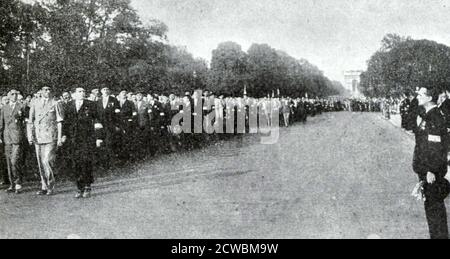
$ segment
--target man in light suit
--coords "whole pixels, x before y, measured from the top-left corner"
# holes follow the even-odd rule
[[[60,103],[54,99],[51,93],[51,88],[47,87],[42,87],[42,97],[34,102],[33,103],[30,108],[29,122],[30,126],[30,132],[28,135],[29,142],[35,145],[38,164],[41,181],[41,190],[36,195],[52,195],[54,190],[55,178],[54,174],[57,146],[61,146],[64,141],[62,134],[63,109],[61,103]]]
[[[7,192],[19,194],[22,189],[22,173],[21,162],[23,147],[25,136],[25,126],[24,119],[25,107],[17,101],[19,92],[15,90],[11,90],[8,94],[9,101],[8,105],[4,105],[0,113],[0,130],[3,134],[3,141],[5,145],[5,152],[7,164],[10,186]]]
[[[0,180],[2,181],[0,184],[1,185],[0,187],[4,187],[7,188],[10,186],[9,177],[6,164],[5,154],[4,143],[0,143],[0,174],[1,176]],[[3,109],[3,104],[4,103],[0,104],[0,110]],[[3,139],[3,133],[0,133],[0,139]]]

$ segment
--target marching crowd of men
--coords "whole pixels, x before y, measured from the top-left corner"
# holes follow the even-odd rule
[[[357,112],[381,112],[383,105],[383,100],[378,98],[352,98],[347,100],[347,109],[348,111]]]
[[[345,103],[337,99],[314,99],[281,97],[251,98],[247,96],[236,98],[218,96],[208,91],[187,92],[184,96],[148,94],[141,91],[133,92],[123,90],[114,96],[109,88],[95,89],[88,93],[82,87],[69,92],[64,92],[60,97],[56,97],[51,87],[43,87],[39,92],[26,98],[18,91],[12,90],[2,97],[0,111],[0,129],[2,149],[0,160],[0,168],[3,180],[2,185],[8,188],[5,192],[19,194],[23,191],[24,176],[38,170],[41,185],[37,195],[50,196],[54,194],[56,178],[55,174],[68,176],[76,183],[78,190],[75,198],[90,198],[94,179],[94,169],[106,171],[112,167],[119,167],[145,159],[158,153],[165,153],[195,149],[219,140],[224,140],[247,133],[258,133],[249,122],[256,111],[257,127],[273,126],[272,119],[274,115],[279,116],[279,126],[287,127],[297,122],[306,122],[309,116],[315,116],[325,112],[342,111],[346,109]],[[230,133],[227,127],[230,121],[234,128],[231,134],[207,134],[203,128],[198,131],[194,122],[200,118],[202,128],[205,114],[216,114],[212,124],[224,127],[222,132]],[[171,123],[174,116],[184,112],[187,106],[190,113],[192,131],[185,132]],[[236,127],[240,113],[245,115],[245,130],[239,131]],[[201,113],[196,112],[199,105]]]
[[[37,94],[24,98],[19,91],[11,90],[1,99],[0,114],[0,170],[7,193],[20,194],[23,190],[24,175],[27,170],[38,171],[41,184],[37,196],[52,196],[55,189],[55,173],[67,174],[76,182],[77,188],[76,198],[90,198],[94,179],[94,168],[103,170],[143,160],[160,152],[175,152],[181,149],[191,150],[213,142],[248,133],[257,133],[260,127],[288,126],[298,122],[306,122],[308,118],[327,112],[351,111],[356,112],[381,112],[391,103],[382,99],[350,99],[342,100],[338,98],[317,99],[280,97],[252,98],[247,96],[236,98],[219,96],[207,91],[186,92],[184,96],[147,94],[141,91],[135,93],[124,90],[113,96],[109,87],[93,90],[88,94],[84,88],[77,88],[70,92],[65,92],[57,99],[51,87],[43,87]],[[448,168],[448,154],[450,143],[450,92],[446,91],[438,93],[434,89],[420,88],[414,96],[405,95],[399,107],[403,128],[416,134],[416,145],[413,162],[413,169],[419,175],[420,185],[414,190],[425,199],[425,210],[432,238],[449,238],[445,201],[450,192],[450,184],[445,178]],[[182,125],[189,124],[189,131],[172,123],[172,118],[187,111],[187,121],[183,115]],[[217,131],[212,134],[204,129],[211,114],[215,115],[210,122]],[[244,130],[237,130],[240,116],[244,118]],[[252,129],[251,118],[257,118],[256,130]],[[279,117],[279,125],[273,125],[274,116]],[[200,120],[200,130],[194,122]],[[228,131],[231,123],[232,132]],[[30,161],[35,161],[35,168]]]

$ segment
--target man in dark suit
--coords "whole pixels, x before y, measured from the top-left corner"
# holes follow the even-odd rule
[[[410,97],[411,99],[410,104],[408,112],[408,124],[406,130],[409,131],[415,131],[417,127],[417,118],[419,114],[420,108],[419,109],[419,104],[417,96],[412,96]]]
[[[19,194],[22,190],[23,177],[21,164],[23,148],[25,141],[25,108],[23,104],[19,103],[17,99],[19,92],[15,90],[12,90],[8,93],[9,103],[3,106],[0,113],[0,131],[3,135],[3,139],[2,141],[5,145],[5,153],[9,178],[10,187],[7,190],[8,193],[14,193]]]
[[[440,109],[446,121],[446,125],[449,135],[449,139],[450,137],[450,101],[449,96],[450,98],[450,93],[447,92],[447,91],[442,95],[446,97],[445,98],[442,102],[440,106]]]
[[[164,113],[162,105],[159,101],[157,95],[149,97],[151,98],[148,101],[149,106],[150,126],[150,153],[153,157],[156,154],[161,145],[164,132],[161,128],[164,127],[163,116],[160,115]]]
[[[82,88],[77,88],[74,93],[74,100],[69,103],[64,116],[64,122],[66,129],[67,138],[70,148],[73,170],[73,174],[78,188],[78,192],[75,198],[89,198],[91,194],[91,186],[94,182],[93,169],[93,158],[96,146],[95,122],[99,120],[98,116],[96,104],[86,99],[86,91]]]
[[[99,153],[99,159],[102,166],[107,170],[113,161],[113,160],[120,152],[117,143],[116,137],[120,129],[118,123],[119,125],[119,120],[120,108],[119,104],[116,98],[112,97],[109,87],[103,87],[101,91],[103,96],[97,101],[97,106],[98,120],[96,125],[98,130],[102,130],[105,136],[103,144]]]
[[[447,153],[448,149],[447,142],[447,129],[445,120],[436,103],[439,97],[439,92],[435,89],[421,88],[418,92],[417,100],[419,105],[423,110],[418,117],[415,133],[416,137],[416,144],[413,162],[413,168],[419,179],[423,184],[425,199],[425,208],[431,239],[448,239],[449,237],[447,218],[447,214],[444,200],[446,199],[450,191],[450,185],[445,178],[447,171]]]
[[[408,128],[408,124],[410,101],[409,96],[410,95],[406,94],[404,99],[401,103],[400,106],[401,124],[402,129],[404,129]]]
[[[138,92],[136,96],[135,110],[137,111],[136,121],[135,142],[136,151],[137,151],[136,155],[138,159],[144,158],[150,149],[150,145],[148,143],[150,136],[150,107],[148,103],[144,100],[144,96],[142,92]]]
[[[135,117],[137,117],[137,113],[133,102],[127,99],[127,90],[122,90],[119,95],[118,98],[120,112],[118,113],[119,117],[118,125],[120,130],[118,136],[118,140],[121,151],[119,155],[120,164],[124,164],[128,162],[132,158],[133,152],[133,140],[135,125]]]

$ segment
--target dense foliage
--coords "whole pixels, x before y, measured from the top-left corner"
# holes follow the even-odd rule
[[[382,48],[374,54],[368,62],[368,68],[361,78],[361,90],[366,96],[385,97],[389,96],[398,97],[406,93],[413,93],[417,87],[437,87],[441,89],[450,89],[450,47],[432,41],[424,40],[415,40],[390,34],[384,38]]]
[[[329,81],[319,69],[304,60],[298,60],[267,45],[254,44],[246,53],[238,44],[229,42],[223,43],[215,50],[210,64],[205,60],[195,58],[184,48],[172,46],[167,41],[167,25],[155,19],[144,25],[136,11],[130,5],[130,0],[46,0],[32,5],[16,0],[2,0],[0,7],[0,91],[14,87],[25,92],[32,92],[44,85],[52,86],[61,91],[80,86],[90,89],[106,85],[115,90],[123,88],[178,94],[198,88],[208,89],[227,95],[241,96],[246,88],[250,95],[261,96],[279,92],[283,95],[303,96],[307,93],[311,96],[324,96],[341,94],[342,86],[338,83]]]

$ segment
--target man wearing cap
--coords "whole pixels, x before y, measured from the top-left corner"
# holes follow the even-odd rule
[[[41,190],[36,194],[41,195],[47,195],[49,196],[53,194],[55,182],[55,165],[57,146],[62,146],[64,139],[62,136],[63,109],[62,104],[57,101],[52,95],[50,87],[43,87],[41,91],[42,97],[31,104],[29,118],[28,122],[30,126],[30,130],[28,134],[28,138],[29,142],[35,145],[36,153],[41,181]]]
[[[105,137],[101,152],[100,153],[100,161],[102,165],[105,169],[109,168],[112,162],[114,157],[120,152],[117,147],[117,141],[115,137],[120,129],[118,125],[120,111],[120,107],[117,99],[111,96],[111,90],[107,87],[103,87],[101,91],[102,96],[97,102],[97,106],[98,120],[96,124],[96,128],[104,131]]]
[[[18,102],[18,96],[19,92],[15,90],[11,90],[8,94],[9,103],[3,106],[0,113],[0,131],[3,135],[3,139],[2,141],[5,145],[5,154],[7,165],[10,186],[7,192],[19,194],[22,190],[22,185],[23,177],[21,164],[22,160],[23,145],[25,137],[25,106]]]

